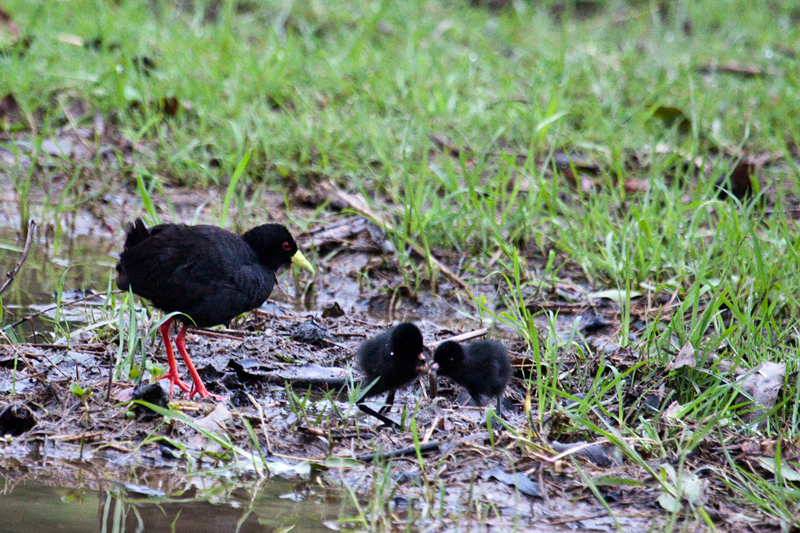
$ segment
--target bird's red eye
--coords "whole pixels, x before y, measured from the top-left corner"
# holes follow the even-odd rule
[[[287,241],[283,243],[282,246],[285,251],[289,251],[291,248],[291,246],[289,242]]]

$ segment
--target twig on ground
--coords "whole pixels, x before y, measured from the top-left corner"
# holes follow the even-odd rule
[[[25,322],[33,319],[41,315],[59,308],[59,307],[63,308],[78,304],[95,297],[104,298],[105,295],[93,293],[73,301],[66,303],[58,304],[24,317],[13,323],[8,327],[13,328]],[[113,291],[109,294],[123,294],[128,291],[116,290],[118,291]]]
[[[34,373],[35,369],[34,367],[27,358],[24,353],[21,352],[17,346],[12,343],[2,330],[0,330],[0,335],[8,343],[4,345],[10,347],[17,355],[21,359],[28,369],[29,372]]]
[[[256,401],[254,397],[248,393],[246,395],[248,399],[251,403],[256,409],[258,413],[260,421],[261,427],[266,444],[268,452],[273,453],[268,433],[263,410],[260,404]]]
[[[4,284],[0,288],[0,294],[2,294],[11,284],[27,258],[32,241],[34,231],[36,227],[36,223],[34,220],[30,220],[25,244],[21,257],[13,269],[7,273],[7,279]]]
[[[357,460],[364,462],[371,462],[377,458],[383,459],[413,455],[417,455],[417,448],[413,446],[385,453],[380,452],[376,453],[363,454],[356,457]],[[419,445],[419,452],[423,454],[439,450],[439,441],[431,441],[431,442]]]
[[[446,341],[461,342],[475,338],[485,336],[488,332],[488,328],[480,328],[475,330],[463,333],[449,338],[434,344],[434,347]]]
[[[330,192],[343,201],[354,211],[369,219],[374,223],[387,231],[393,231],[393,225],[376,213],[360,198],[345,192],[331,184],[322,185]],[[455,283],[467,292],[471,297],[471,292],[468,285],[456,274],[432,255],[426,253],[424,249],[413,241],[408,240],[409,246],[419,255],[424,258],[429,259],[432,264]]]

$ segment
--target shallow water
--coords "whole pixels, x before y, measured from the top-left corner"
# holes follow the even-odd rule
[[[60,288],[67,299],[83,296],[84,291],[95,290],[105,294],[115,263],[115,243],[111,240],[83,235],[70,239],[59,239],[55,245],[46,238],[37,238],[33,243],[26,261],[11,284],[2,295],[4,312],[0,320],[0,327],[4,327],[30,314],[54,305]],[[19,261],[24,243],[17,240],[15,232],[7,228],[0,228],[0,269],[4,273],[9,272]],[[38,331],[52,331],[55,313],[45,313],[16,331],[29,342],[43,342],[42,338],[33,339],[33,327]],[[83,313],[58,317],[63,320],[85,320]]]
[[[308,483],[298,483],[280,479],[274,479],[246,486],[238,485],[225,486],[217,480],[206,478],[189,479],[180,490],[174,488],[169,492],[138,485],[104,482],[105,488],[96,490],[82,486],[58,486],[30,480],[16,481],[0,474],[0,531],[7,533],[26,533],[40,531],[72,533],[93,531],[100,532],[233,532],[248,533],[281,531],[318,532],[337,530],[351,530],[347,524],[336,523],[340,516],[347,516],[347,508],[339,492],[323,489]]]

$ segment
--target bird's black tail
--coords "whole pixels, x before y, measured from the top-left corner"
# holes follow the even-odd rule
[[[145,225],[141,218],[137,218],[133,223],[128,226],[124,247],[125,252],[151,236],[151,231]]]
[[[123,251],[123,255],[133,247],[150,237],[151,233],[139,217],[133,223],[128,225],[126,235]],[[129,281],[123,263],[122,257],[116,266],[116,270],[118,274],[117,283],[118,288],[122,290],[129,290]]]

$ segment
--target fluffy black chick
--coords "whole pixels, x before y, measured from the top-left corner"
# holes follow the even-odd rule
[[[363,405],[363,400],[369,397],[376,396],[388,391],[386,405],[377,417],[389,425],[397,425],[381,415],[391,407],[394,401],[396,390],[411,383],[420,374],[428,373],[423,354],[423,338],[419,329],[413,323],[401,323],[395,327],[363,342],[359,347],[356,354],[358,363],[365,376],[364,382],[365,386],[371,385],[357,401],[361,409],[376,416],[372,410]]]
[[[502,414],[501,401],[501,396],[507,385],[512,373],[511,363],[504,346],[499,342],[488,340],[483,340],[469,343],[464,347],[455,341],[447,341],[438,346],[434,353],[434,368],[438,375],[446,376],[465,388],[477,404],[482,405],[481,397],[496,397],[498,414]]]

